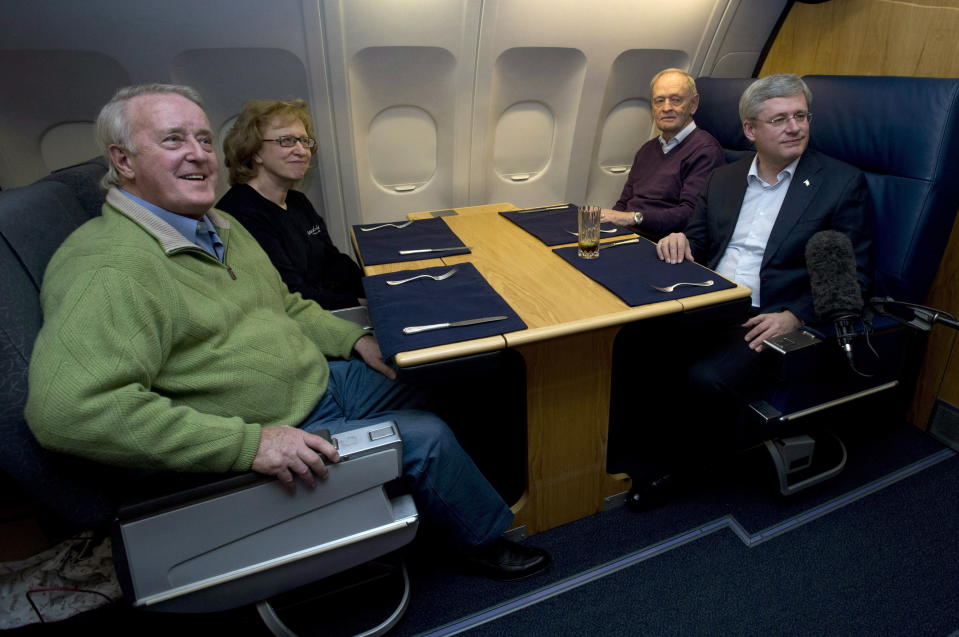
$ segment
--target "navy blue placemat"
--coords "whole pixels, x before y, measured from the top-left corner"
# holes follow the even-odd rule
[[[576,242],[578,229],[577,205],[569,204],[562,209],[524,212],[520,211],[505,211],[500,214],[540,240],[546,245],[551,246]],[[610,223],[604,223],[601,227],[601,237],[611,237],[628,234],[632,234],[632,231]]]
[[[364,277],[363,283],[375,333],[384,357],[390,357],[402,352],[521,330],[527,327],[505,300],[495,291],[471,263],[403,271]],[[441,329],[408,335],[402,332],[403,327],[457,321],[505,314],[508,318],[504,320],[468,326]],[[439,281],[423,278],[396,286],[387,285],[386,280],[400,280],[422,274],[439,275],[455,267],[458,271],[452,277]]]
[[[735,284],[694,262],[684,261],[679,264],[668,264],[657,257],[655,243],[642,239],[637,243],[601,249],[599,258],[590,260],[578,258],[576,246],[553,249],[555,253],[587,276],[612,292],[631,307],[663,301],[688,297],[724,289],[734,288]],[[651,285],[664,287],[679,282],[701,282],[712,279],[715,284],[709,287],[682,286],[669,293],[654,290]]]
[[[442,218],[429,218],[415,221],[403,228],[387,226],[366,232],[360,229],[383,225],[379,223],[356,225],[353,229],[359,251],[364,265],[374,265],[443,257],[459,254],[466,254],[470,251],[448,226]],[[457,246],[455,250],[404,255],[399,254],[399,250],[434,248],[447,248]],[[397,220],[397,226],[405,222]]]

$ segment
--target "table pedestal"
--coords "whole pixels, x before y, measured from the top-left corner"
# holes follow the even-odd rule
[[[526,525],[528,533],[534,534],[602,511],[605,497],[628,490],[629,481],[625,474],[611,476],[606,473],[606,455],[608,436],[612,346],[620,327],[614,326],[523,345],[516,348],[523,356],[526,364],[528,460],[527,492],[514,507],[517,525]]]

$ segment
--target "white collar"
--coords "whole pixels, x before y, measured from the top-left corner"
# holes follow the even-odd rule
[[[786,166],[783,170],[778,173],[776,184],[767,184],[758,173],[758,152],[754,157],[747,174],[747,184],[754,178],[766,186],[774,186],[782,182],[787,176],[791,177],[795,172],[797,166],[801,158],[801,156]]]
[[[698,127],[692,119],[685,127],[670,140],[667,143],[664,139],[661,133],[658,138],[664,153],[667,153],[679,144]]]

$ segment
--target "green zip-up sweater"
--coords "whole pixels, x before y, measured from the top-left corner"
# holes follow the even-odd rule
[[[26,419],[42,446],[102,462],[126,466],[187,471],[248,471],[258,448],[261,426],[296,425],[309,414],[327,388],[327,357],[347,358],[363,330],[289,291],[256,240],[228,215],[212,209],[209,214],[225,246],[224,264],[190,242],[162,220],[112,188],[99,218],[90,220],[68,237],[47,266],[41,293],[44,321],[31,359]]]

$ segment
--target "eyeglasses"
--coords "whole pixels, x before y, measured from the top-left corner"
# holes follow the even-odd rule
[[[783,128],[789,120],[794,119],[798,125],[811,121],[812,116],[812,112],[797,112],[790,116],[785,115],[781,115],[768,120],[758,120],[758,118],[752,118],[755,120],[761,121],[773,128],[778,129]]]
[[[316,141],[309,137],[283,136],[273,139],[263,139],[262,141],[277,142],[281,147],[288,148],[294,147],[298,141],[305,149],[311,149],[315,147]]]

